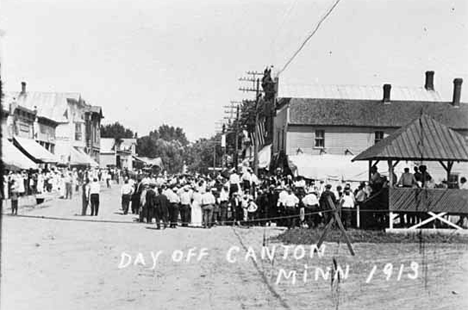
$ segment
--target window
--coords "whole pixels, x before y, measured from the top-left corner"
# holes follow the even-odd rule
[[[82,128],[81,123],[75,123],[75,140],[77,141],[81,141],[82,139]]]
[[[384,138],[384,132],[382,131],[375,131],[375,140],[374,144],[376,144]]]
[[[315,133],[315,148],[324,148],[325,146],[325,131],[323,130],[316,130]]]

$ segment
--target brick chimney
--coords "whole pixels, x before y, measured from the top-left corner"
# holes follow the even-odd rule
[[[426,79],[425,80],[425,84],[424,88],[429,91],[434,91],[434,71],[426,71],[425,74]]]
[[[21,82],[21,93],[19,94],[24,94],[22,95],[26,94],[26,82],[22,81],[24,82]]]
[[[453,82],[454,86],[453,95],[452,105],[455,107],[459,107],[460,106],[461,94],[462,82],[464,81],[460,78],[456,78]]]
[[[383,87],[383,102],[385,103],[389,103],[390,101],[391,88],[391,84],[384,84]]]

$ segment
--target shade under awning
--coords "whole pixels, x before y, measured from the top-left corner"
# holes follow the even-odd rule
[[[14,170],[21,169],[37,169],[37,164],[31,160],[18,149],[9,141],[3,137],[2,142],[2,160],[4,164],[6,169]]]
[[[70,160],[69,164],[72,165],[84,165],[94,167],[98,167],[99,165],[88,155],[82,151],[76,148],[72,147],[70,153]]]
[[[331,154],[317,155],[302,154],[298,155],[288,155],[288,163],[290,168],[296,175],[311,179],[326,180],[324,179],[351,181],[366,181],[368,178],[368,166],[366,162],[351,162],[352,156],[342,155],[329,155]]]
[[[24,153],[30,157],[33,161],[41,163],[55,163],[59,162],[59,158],[47,150],[34,140],[25,138],[15,137],[15,143]]]
[[[149,165],[152,166],[157,166],[161,168],[163,167],[162,159],[160,157],[156,158],[141,157],[133,156],[135,159],[139,161]]]

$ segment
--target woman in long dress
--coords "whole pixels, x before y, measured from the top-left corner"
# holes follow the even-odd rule
[[[193,199],[191,209],[191,226],[196,227],[202,227],[202,215],[201,202],[202,194],[199,189],[195,189],[194,193],[193,194]]]

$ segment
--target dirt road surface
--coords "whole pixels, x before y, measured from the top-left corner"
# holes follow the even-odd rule
[[[351,309],[468,309],[468,244],[355,244],[356,257],[350,257],[345,244],[327,243],[323,257],[315,253],[311,259],[309,247],[304,247],[306,256],[302,257],[302,247],[286,248],[280,244],[273,243],[267,239],[281,232],[280,228],[245,228],[217,227],[210,229],[184,228],[155,230],[154,225],[135,223],[135,215],[121,215],[118,188],[114,187],[101,193],[101,209],[98,217],[80,216],[81,201],[77,194],[73,200],[55,200],[33,210],[22,210],[19,217],[4,216],[2,239],[1,309],[114,309]],[[261,256],[261,248],[263,244],[277,251],[273,260]],[[345,270],[348,264],[350,274],[333,273],[334,262]],[[160,251],[155,267],[151,257]],[[181,262],[176,261],[179,253],[183,253]],[[417,263],[417,268],[411,269],[411,262]],[[280,269],[285,271],[278,280]],[[296,280],[293,284],[294,274],[290,271],[296,272]],[[187,253],[193,253],[188,262]],[[236,261],[231,264],[228,258]]]

